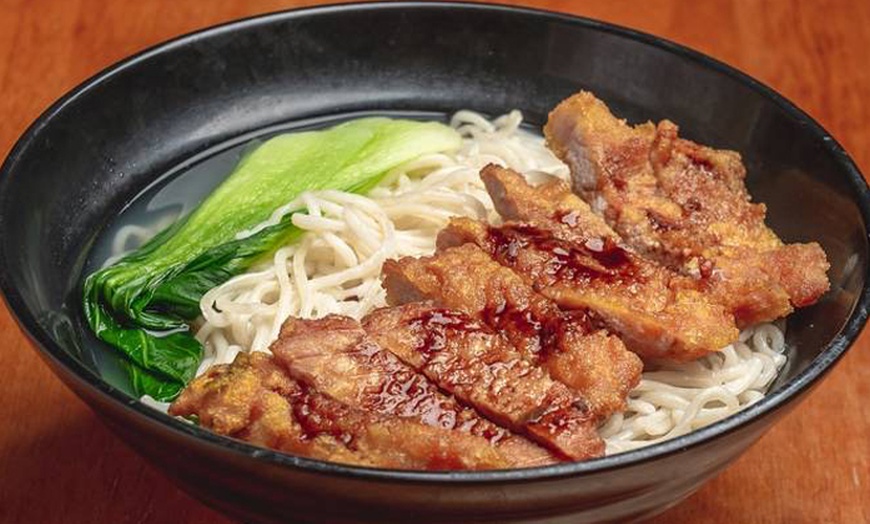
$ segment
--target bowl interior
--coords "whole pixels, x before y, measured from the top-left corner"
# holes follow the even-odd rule
[[[743,155],[749,173],[747,182],[755,200],[768,204],[770,225],[788,242],[819,240],[829,257],[832,289],[818,304],[789,317],[787,335],[791,357],[774,390],[831,355],[823,353],[837,340],[856,337],[859,325],[843,331],[863,293],[868,268],[867,187],[841,148],[806,116],[760,86],[715,63],[671,45],[592,22],[515,10],[467,6],[393,4],[378,7],[334,7],[248,20],[184,38],[146,52],[98,76],[51,108],[26,134],[6,162],[0,182],[0,261],[3,291],[23,325],[49,354],[65,362],[81,362],[90,379],[126,389],[126,382],[113,366],[113,353],[88,337],[78,303],[83,266],[94,240],[132,198],[162,176],[225,147],[274,128],[314,125],[359,112],[444,116],[463,107],[495,115],[518,107],[529,123],[540,126],[555,103],[581,88],[593,91],[630,121],[669,119],[681,125],[683,136],[715,147],[735,149]]]

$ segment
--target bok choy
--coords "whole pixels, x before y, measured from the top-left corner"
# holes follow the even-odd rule
[[[284,134],[268,140],[243,158],[228,178],[197,208],[120,261],[89,276],[84,283],[84,313],[95,335],[121,352],[134,392],[164,401],[172,400],[193,377],[202,357],[202,348],[187,324],[200,314],[199,301],[207,290],[228,280],[300,235],[300,231],[293,226],[290,212],[277,223],[258,228],[275,210],[307,190],[331,189],[363,193],[375,185],[390,169],[425,154],[458,148],[461,139],[454,130],[441,124],[382,118],[361,118],[326,130]]]

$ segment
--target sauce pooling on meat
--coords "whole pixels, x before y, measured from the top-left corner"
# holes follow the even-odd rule
[[[521,250],[530,247],[551,254],[546,270],[549,275],[564,281],[589,280],[599,280],[603,282],[621,282],[625,280],[637,278],[640,274],[636,265],[629,254],[610,238],[594,238],[581,242],[568,242],[555,238],[552,233],[534,226],[518,223],[511,223],[497,228],[492,227],[488,229],[489,239],[495,249],[495,256],[509,265],[515,265]]]
[[[485,331],[483,326],[457,311],[441,308],[427,309],[417,317],[412,319],[409,324],[411,330],[420,334],[416,348],[420,352],[431,357],[432,355],[445,349],[451,336],[458,332],[472,333]]]
[[[564,458],[574,460],[600,455],[605,448],[595,429],[597,418],[588,410],[579,410],[574,404],[581,396],[550,376],[547,370],[523,358],[523,354],[504,337],[491,331],[465,313],[436,306],[430,302],[415,302],[399,306],[377,309],[364,318],[363,326],[379,344],[422,373],[444,390],[470,405],[489,418],[511,430],[525,435]],[[566,420],[556,425],[550,422],[561,418]]]
[[[563,312],[556,304],[534,289],[515,271],[500,264],[475,244],[468,244],[444,249],[429,257],[408,257],[384,263],[383,274],[388,303],[395,305],[431,300],[444,307],[461,311],[503,337],[518,351],[518,356],[533,365],[545,368],[551,376],[579,393],[590,405],[596,417],[604,418],[625,408],[625,397],[638,382],[642,366],[640,360],[584,308]]]
[[[487,307],[482,312],[483,321],[497,331],[513,335],[515,339],[520,335],[526,343],[526,348],[535,353],[546,352],[552,343],[552,339],[558,326],[559,320],[554,318],[544,319],[537,317],[530,308],[518,308],[511,304],[503,302],[494,307]]]
[[[347,421],[354,419],[348,417],[347,410],[334,406],[324,406],[322,402],[310,392],[310,388],[301,384],[298,393],[294,395],[290,402],[294,417],[298,422],[301,428],[301,439],[306,440],[313,440],[319,437],[326,436],[332,437],[342,443],[350,449],[355,450],[354,433],[359,433],[360,429],[356,423],[353,428],[347,428]],[[339,424],[339,420],[343,420],[345,424]]]
[[[518,464],[538,465],[552,462],[553,458],[544,450],[482,417],[473,410],[463,406],[441,391],[425,377],[382,348],[367,334],[358,321],[350,318],[331,315],[317,320],[288,319],[272,349],[276,359],[299,381],[352,407],[383,416],[415,420],[426,425],[485,438],[490,445],[498,446]]]

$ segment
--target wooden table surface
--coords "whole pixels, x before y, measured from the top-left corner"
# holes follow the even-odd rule
[[[49,372],[23,337],[5,307],[0,304],[0,343],[5,380],[0,391],[0,522],[43,523],[221,523],[229,521],[183,494],[105,429],[92,412]],[[864,173],[870,173],[870,4],[867,0],[837,1],[625,1],[527,0],[514,3],[593,17],[659,35],[694,48],[733,65],[768,84],[809,112],[845,146]],[[654,522],[687,523],[870,522],[870,337],[866,331],[822,386],[727,471]],[[143,0],[116,2],[96,0],[0,0],[0,153],[4,158],[19,135],[53,100],[100,69],[132,53],[180,34],[240,17],[321,2],[269,0]]]

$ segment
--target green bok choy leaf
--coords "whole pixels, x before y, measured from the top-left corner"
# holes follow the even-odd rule
[[[202,357],[202,348],[186,323],[200,315],[199,301],[207,290],[226,281],[300,235],[300,231],[292,225],[290,212],[276,224],[256,230],[277,209],[307,190],[331,189],[363,193],[376,185],[388,170],[425,154],[455,149],[461,142],[455,130],[441,124],[382,118],[362,118],[325,130],[280,135],[268,140],[243,158],[229,177],[191,213],[112,266],[94,272],[84,281],[84,313],[95,335],[121,352],[135,393],[164,401],[172,400],[193,377]],[[238,238],[245,231],[254,233]]]

